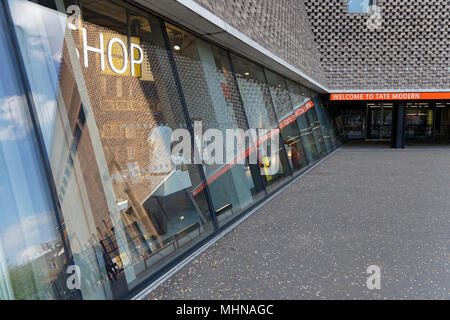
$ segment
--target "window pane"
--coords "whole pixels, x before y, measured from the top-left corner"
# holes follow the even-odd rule
[[[288,80],[288,89],[294,108],[294,113],[297,117],[296,119],[305,152],[309,164],[319,159],[320,155],[314,139],[313,131],[313,127],[307,114],[314,105],[309,98],[310,92],[306,92],[304,87],[302,87],[298,84],[292,81]]]
[[[271,130],[278,128],[278,122],[273,109],[269,90],[265,80],[264,72],[262,68],[246,60],[231,54],[232,58],[232,62],[242,100],[249,124],[250,128]],[[278,146],[274,147],[273,145],[267,146],[271,153],[273,149],[273,154],[260,149],[259,162],[261,167],[267,172],[263,177],[264,182],[269,190],[271,190],[286,180],[289,176],[289,169],[285,152],[282,144],[281,135],[276,134]]]
[[[293,108],[287,87],[285,78],[273,72],[266,70],[269,88],[278,118],[280,129],[281,127],[281,135],[287,154],[289,163],[293,171],[297,172],[306,167],[308,163],[299,132]]]
[[[1,32],[0,37],[0,62],[2,66],[2,75],[0,82],[0,222],[0,300],[19,299],[63,299],[71,296],[67,289],[65,268],[69,262],[56,223],[56,215],[53,210],[48,191],[48,187],[37,146],[37,140],[32,126],[24,93],[15,74],[18,69],[9,46],[10,40],[6,38],[6,32]],[[0,11],[0,25],[3,31],[7,29],[2,16]],[[72,292],[72,297],[76,298],[76,292]]]
[[[175,58],[188,108],[192,121],[200,122],[204,133],[211,129],[217,129],[223,139],[219,146],[220,150],[216,150],[212,157],[218,156],[214,159],[204,159],[204,167],[213,203],[219,223],[223,224],[243,211],[264,195],[264,189],[256,164],[242,164],[230,165],[225,158],[228,147],[233,147],[233,160],[242,155],[235,147],[236,140],[230,141],[225,139],[227,130],[233,130],[237,128],[244,130],[248,129],[247,123],[230,65],[227,52],[204,41],[172,25],[168,25],[168,35],[175,53]],[[204,146],[211,141],[204,141]],[[196,188],[203,188],[202,184]]]
[[[333,151],[335,147],[335,135],[332,129],[330,119],[328,114],[324,107],[319,95],[313,92],[313,100],[319,121],[319,123],[323,136],[326,147],[327,152]]]
[[[82,279],[81,291],[84,299],[119,298],[187,249],[212,232],[212,223],[203,191],[194,193],[194,188],[203,183],[196,165],[189,165],[184,154],[179,154],[177,164],[173,164],[170,152],[172,131],[187,127],[158,19],[135,10],[106,1],[78,1],[81,8],[81,20],[70,20],[75,30],[66,29],[67,15],[29,2],[10,0],[10,5],[27,71],[44,136],[67,232],[75,262],[87,276]],[[64,12],[70,1],[54,1],[59,11]],[[26,20],[22,19],[24,11],[33,11]]]
[[[316,105],[314,104],[314,100],[309,100],[313,102],[313,107],[309,109],[306,113],[306,115],[310,124],[314,139],[317,149],[317,151],[320,157],[324,156],[327,152],[325,142],[324,144],[323,134],[321,129],[321,125],[317,116],[316,109]]]

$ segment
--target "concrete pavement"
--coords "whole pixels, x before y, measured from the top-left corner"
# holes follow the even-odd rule
[[[446,145],[413,145],[404,150],[394,150],[383,144],[347,144],[280,194],[149,295],[148,299],[420,299],[450,299],[450,147]],[[381,267],[381,290],[370,290],[366,288],[367,268],[370,264]]]

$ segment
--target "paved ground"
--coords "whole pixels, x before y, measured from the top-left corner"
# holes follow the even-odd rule
[[[152,292],[148,299],[390,299],[450,299],[450,147],[417,145],[403,150],[394,150],[379,144],[348,144],[279,195],[174,276]],[[381,266],[381,290],[368,290],[366,286],[366,268],[371,265]]]

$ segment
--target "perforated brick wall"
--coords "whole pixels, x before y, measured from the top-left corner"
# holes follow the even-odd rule
[[[320,55],[314,40],[310,25],[304,4],[302,0],[194,0],[198,3],[275,54],[291,64],[312,78],[326,86],[325,72],[320,62]]]
[[[368,14],[347,14],[346,9],[346,0],[304,0],[316,42],[321,55],[321,61],[324,68],[330,89],[364,89],[450,89],[450,0],[378,0],[377,4],[380,8],[383,21],[380,27],[372,31],[367,26]]]

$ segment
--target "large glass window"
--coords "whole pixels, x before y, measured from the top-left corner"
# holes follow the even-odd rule
[[[308,163],[299,132],[293,108],[287,87],[285,78],[273,72],[266,70],[268,84],[269,88],[278,118],[279,124],[281,131],[281,136],[286,150],[290,166],[294,172],[299,172],[308,165]]]
[[[278,129],[278,122],[274,111],[268,86],[266,82],[263,68],[235,55],[231,55],[234,69],[239,89],[250,128],[255,129],[264,129],[269,130]],[[265,150],[260,150],[259,163],[262,168],[267,170],[267,174],[263,175],[264,182],[270,191],[289,177],[289,165],[287,162],[287,156],[284,150],[281,135],[275,134],[279,139],[277,148],[266,148],[273,151],[273,154],[263,153]],[[275,170],[271,169],[278,168]]]
[[[405,134],[407,139],[420,139],[418,140],[433,139],[433,111],[430,107],[430,104],[426,102],[418,102],[414,103],[407,103],[406,110],[406,125]]]
[[[317,113],[318,120],[318,124],[321,128],[327,152],[330,152],[334,150],[336,145],[336,138],[332,128],[331,122],[328,114],[326,111],[319,95],[313,92],[313,102],[315,106],[315,109]]]
[[[450,107],[450,103],[436,103],[435,116],[435,138],[438,140],[444,140],[448,139],[450,140],[450,111],[449,113]]]
[[[319,159],[320,155],[319,151],[314,140],[313,127],[310,122],[307,114],[314,105],[308,97],[303,93],[300,85],[292,81],[288,80],[287,82],[288,86],[288,90],[291,98],[298,127],[300,131],[300,136],[305,152],[308,163],[312,163]]]
[[[0,56],[4,75],[0,80],[0,249],[0,299],[106,299],[123,298],[144,281],[156,276],[168,266],[217,231],[216,220],[221,227],[292,178],[291,172],[298,173],[331,150],[327,141],[332,139],[337,146],[343,131],[338,112],[324,109],[310,91],[296,83],[216,46],[119,0],[53,0],[39,1],[5,0],[5,7],[10,11],[25,70],[16,66],[3,32],[0,36]],[[187,132],[188,147],[174,154],[174,133]],[[19,70],[24,73],[30,90],[30,107],[15,74]],[[195,147],[199,135],[203,160],[195,162]],[[80,285],[69,287],[67,281],[74,272],[79,274]],[[228,130],[247,132],[244,141],[233,135],[230,143]],[[210,129],[222,134],[223,142],[209,139]],[[214,152],[208,155],[203,148],[213,142],[218,143]],[[210,161],[220,153],[223,159]],[[251,129],[257,130],[258,136],[252,136]],[[36,129],[30,119],[36,119]]]
[[[227,137],[227,130],[241,129],[244,131],[248,129],[247,121],[242,106],[239,93],[231,69],[228,53],[224,50],[210,44],[172,25],[168,25],[168,33],[174,52],[176,62],[191,119],[198,122],[202,125],[203,133],[209,129],[219,130],[223,138]],[[233,160],[240,156],[236,147],[237,140],[230,146],[231,141],[225,139],[219,142],[222,154],[222,159],[217,158],[214,163],[206,164],[204,166],[212,200],[219,223],[223,224],[247,208],[264,195],[264,189],[257,164],[249,164],[247,158],[244,164],[227,163],[226,154],[228,149],[232,147]],[[196,189],[201,189],[204,185],[199,185]]]
[[[0,265],[0,300],[21,299],[54,299],[77,298],[77,291],[68,292],[66,285],[66,275],[65,268],[71,263],[63,241],[61,226],[57,222],[48,187],[37,146],[37,140],[32,125],[24,92],[16,76],[18,67],[9,46],[10,39],[6,39],[6,32],[0,32],[0,63],[2,67],[2,75],[0,79]],[[3,31],[8,29],[0,9],[0,25]]]
[[[159,20],[139,11],[107,1],[77,1],[81,9],[77,20],[77,7],[68,7],[73,1],[54,1],[59,12],[29,2],[12,0],[9,2],[19,42],[51,165],[68,238],[71,244],[74,262],[86,276],[82,278],[81,292],[84,299],[115,298],[120,297],[212,231],[212,224],[203,190],[196,193],[195,188],[203,183],[196,165],[185,165],[187,158],[175,165],[171,160],[171,135],[174,129],[186,127],[185,119]],[[71,15],[68,20],[65,13],[68,8]]]
[[[306,116],[311,129],[319,156],[320,158],[326,154],[326,148],[321,127],[321,123],[319,121],[317,114],[317,108],[312,98],[313,94],[311,90],[306,88],[302,86],[301,88],[302,92],[302,96],[306,97],[310,101],[312,102],[312,107],[306,112]]]

